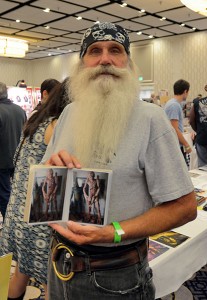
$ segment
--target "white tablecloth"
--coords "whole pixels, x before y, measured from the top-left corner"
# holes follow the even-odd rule
[[[156,289],[156,298],[162,297],[178,290],[183,283],[190,278],[196,272],[203,266],[207,263],[207,213],[202,210],[198,210],[198,214],[197,219],[193,221],[173,230],[190,237],[187,241],[180,245],[175,248],[172,248],[166,252],[154,259],[149,263],[153,271],[154,281]],[[198,173],[206,175],[206,186],[207,184],[207,172],[198,171]]]

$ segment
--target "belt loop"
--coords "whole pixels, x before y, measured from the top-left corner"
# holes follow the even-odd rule
[[[90,259],[88,255],[85,256],[85,261],[86,271],[88,276],[91,276]]]
[[[146,256],[144,254],[142,250],[143,245],[144,246],[148,248],[147,243],[148,243],[148,239],[144,239],[141,244],[141,246],[138,242],[135,246],[135,248],[136,248],[139,255],[140,261],[141,263],[145,258]]]

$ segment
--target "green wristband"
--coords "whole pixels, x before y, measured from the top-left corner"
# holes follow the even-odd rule
[[[119,223],[120,222],[112,222],[112,224],[115,230],[114,237],[114,243],[120,243],[121,241],[121,235],[125,234],[124,230],[122,229]]]

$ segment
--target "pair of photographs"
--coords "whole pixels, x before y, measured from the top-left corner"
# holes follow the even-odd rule
[[[24,217],[24,221],[25,221],[32,225],[44,223],[65,222],[69,220],[85,224],[91,224],[99,226],[107,225],[108,212],[111,184],[112,170],[86,169],[69,169],[65,167],[34,165],[30,169],[26,202]]]

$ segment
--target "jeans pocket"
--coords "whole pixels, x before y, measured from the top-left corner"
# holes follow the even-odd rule
[[[153,281],[153,276],[151,268],[148,265],[145,270],[145,279],[143,283],[143,300],[151,300],[155,299],[155,287]]]
[[[95,287],[106,294],[121,295],[129,295],[137,293],[138,295],[141,288],[141,283],[137,270],[136,266],[130,266],[130,267],[118,269],[116,270],[98,271],[93,273],[93,283]],[[139,297],[141,298],[135,298],[140,300],[143,298]]]

